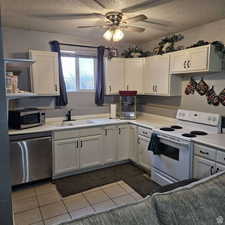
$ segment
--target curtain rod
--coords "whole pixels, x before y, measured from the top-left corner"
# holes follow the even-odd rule
[[[97,49],[99,47],[94,46],[82,45],[75,44],[63,43],[59,43],[60,45],[71,46],[78,47],[91,48]],[[108,50],[110,49],[108,48],[104,48]]]

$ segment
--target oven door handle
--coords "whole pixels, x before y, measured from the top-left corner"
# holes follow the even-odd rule
[[[178,141],[164,137],[160,135],[158,135],[158,139],[159,138],[163,140],[171,142],[177,144],[182,145],[186,145],[184,146],[189,145],[189,143],[180,141]]]

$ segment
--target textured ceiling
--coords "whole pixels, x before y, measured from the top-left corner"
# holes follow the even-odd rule
[[[107,5],[107,9],[104,9],[92,0],[0,0],[3,7],[3,25],[5,26],[43,31],[76,35],[87,40],[99,40],[104,32],[104,29],[92,29],[82,30],[75,28],[80,25],[92,25],[101,24],[105,21],[102,19],[87,19],[65,20],[56,20],[38,17],[37,15],[50,14],[50,15],[66,13],[91,13],[95,12],[104,14],[109,11],[114,10],[118,10],[144,1],[142,0],[97,0],[104,5]],[[128,41],[139,42],[153,39],[157,37],[188,29],[192,27],[207,23],[224,18],[225,18],[225,0],[174,0],[174,1],[156,6],[146,10],[141,10],[134,13],[125,14],[126,18],[140,14],[145,14],[148,18],[153,20],[155,19],[159,20],[167,26],[150,25],[152,24],[140,22],[131,25],[134,25],[146,28],[144,33],[125,32],[125,39],[122,41]]]

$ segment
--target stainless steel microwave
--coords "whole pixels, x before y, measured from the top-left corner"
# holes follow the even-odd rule
[[[45,113],[40,111],[40,110],[34,108],[30,108],[28,109],[10,110],[9,113],[9,120],[8,118],[9,124],[9,128],[12,129],[23,129],[30,128],[43,125],[45,122]]]

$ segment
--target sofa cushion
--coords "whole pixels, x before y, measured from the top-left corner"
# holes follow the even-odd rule
[[[179,188],[169,192],[161,194],[156,193],[152,197],[151,203],[153,208],[155,208],[159,222],[163,225],[173,224],[174,225],[208,225],[219,224],[218,219],[220,223],[223,217],[225,222],[225,174],[223,171],[222,173],[212,177],[191,184],[181,188]]]

